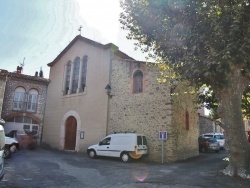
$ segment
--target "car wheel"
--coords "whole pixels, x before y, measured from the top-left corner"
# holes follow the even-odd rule
[[[17,151],[17,146],[16,145],[12,145],[10,148],[10,151],[13,153]]]
[[[7,148],[5,148],[4,151],[3,158],[6,159],[11,157],[11,152],[9,147]]]
[[[94,150],[90,150],[88,153],[89,157],[91,158],[95,158],[96,156],[96,152]]]
[[[126,163],[127,162],[130,160],[130,157],[128,153],[127,152],[123,152],[121,155],[121,160]]]

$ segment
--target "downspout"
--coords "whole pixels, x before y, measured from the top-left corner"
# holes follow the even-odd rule
[[[108,78],[108,83],[111,87],[111,94],[112,92],[111,76],[112,74],[112,65],[114,58],[115,55],[114,54],[118,49],[118,47],[111,43],[110,50],[110,58]],[[110,112],[110,100],[112,95],[107,95],[108,99],[107,100],[107,112],[106,127],[106,135],[108,135],[109,127],[109,120],[110,116],[109,118]]]

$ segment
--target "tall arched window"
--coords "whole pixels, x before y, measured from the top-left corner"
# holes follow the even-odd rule
[[[133,93],[142,93],[143,91],[143,75],[142,71],[138,70],[133,74]]]
[[[72,88],[72,93],[76,93],[77,92],[79,77],[80,63],[80,59],[81,58],[77,57],[74,62],[74,69],[73,73]]]
[[[36,112],[37,107],[38,91],[34,89],[31,89],[28,94],[27,110],[27,111],[32,112]]]
[[[70,81],[71,66],[71,62],[69,61],[66,66],[66,70],[65,85],[65,90],[64,94],[67,95],[69,89]]]
[[[14,97],[13,110],[20,110],[20,111],[24,109],[25,95],[25,89],[22,87],[17,87],[15,90]]]
[[[83,58],[82,70],[81,85],[81,89],[83,92],[86,85],[86,81],[87,67],[88,56],[85,55]]]

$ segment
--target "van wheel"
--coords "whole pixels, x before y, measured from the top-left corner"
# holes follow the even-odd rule
[[[90,150],[88,154],[90,158],[95,158],[96,156],[96,152],[94,150]]]
[[[9,147],[7,148],[5,148],[4,151],[3,158],[6,159],[11,157],[11,152]]]
[[[127,162],[130,160],[130,157],[128,153],[127,152],[123,152],[121,155],[121,160],[126,163]]]

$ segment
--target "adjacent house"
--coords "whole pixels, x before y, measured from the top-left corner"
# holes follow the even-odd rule
[[[198,120],[199,132],[199,136],[200,134],[209,133],[224,133],[224,132],[223,128],[219,125],[220,124],[215,122],[217,122],[216,120],[204,115],[200,114],[198,114]]]
[[[4,71],[5,86],[3,90],[4,90],[4,97],[1,116],[5,121],[5,125],[4,126],[6,135],[12,131],[17,131],[21,133],[25,134],[25,131],[34,135],[37,139],[37,143],[39,144],[42,137],[42,132],[44,117],[46,103],[47,89],[49,83],[48,79],[36,76],[31,76],[22,74],[20,69],[18,66],[17,71],[13,72]]]
[[[195,96],[188,93],[184,83],[177,86],[171,86],[169,82],[163,83],[158,82],[157,79],[161,76],[158,68],[155,64],[137,61],[119,50],[118,47],[111,43],[103,45],[79,35],[75,37],[63,51],[49,64],[50,72],[45,114],[44,121],[42,142],[44,146],[55,148],[62,150],[81,151],[86,152],[88,146],[97,143],[106,135],[116,132],[133,132],[142,133],[146,135],[148,143],[149,154],[146,160],[160,162],[162,159],[162,149],[164,149],[164,162],[169,162],[179,160],[198,155],[198,142],[197,144],[198,132],[197,121],[198,119],[196,105],[193,101]],[[159,137],[161,131],[167,131],[167,140],[161,141]]]

